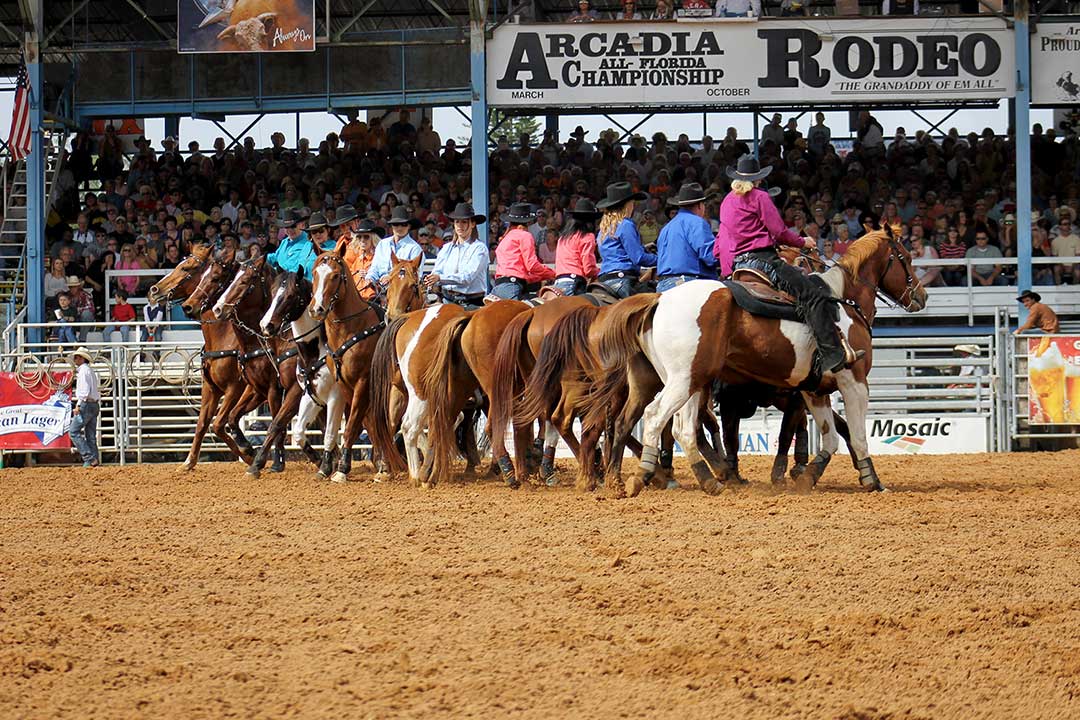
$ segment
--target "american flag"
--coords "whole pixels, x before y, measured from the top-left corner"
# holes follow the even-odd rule
[[[31,134],[29,112],[29,92],[28,77],[25,62],[20,62],[16,83],[16,89],[12,121],[9,136],[8,144],[12,159],[17,161],[23,159],[29,154],[31,145]]]

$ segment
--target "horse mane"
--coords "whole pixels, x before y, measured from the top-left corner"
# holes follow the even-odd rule
[[[886,231],[880,230],[874,230],[860,237],[849,245],[848,249],[841,257],[838,263],[853,276],[857,277],[863,264],[870,260],[879,251],[880,243],[888,238]]]

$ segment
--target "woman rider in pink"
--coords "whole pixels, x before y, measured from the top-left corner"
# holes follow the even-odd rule
[[[585,293],[588,282],[595,280],[599,270],[596,258],[595,224],[602,214],[588,198],[581,198],[569,213],[570,217],[564,228],[556,249],[555,262],[556,279],[553,285],[567,295],[577,295]]]
[[[786,227],[768,192],[757,186],[772,170],[771,166],[761,168],[757,159],[751,155],[743,155],[736,168],[728,168],[727,173],[732,180],[731,190],[723,200],[720,211],[720,229],[716,241],[715,253],[718,258],[732,258],[732,269],[747,268],[764,273],[777,288],[794,296],[801,316],[813,333],[818,346],[823,371],[837,372],[854,363],[859,357],[840,337],[837,326],[838,308],[824,282],[817,278],[806,275],[780,258],[776,250],[778,243],[799,248],[816,247],[813,240],[801,238]]]

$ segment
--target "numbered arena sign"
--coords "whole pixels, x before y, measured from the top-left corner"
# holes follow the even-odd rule
[[[32,377],[3,371],[0,375],[0,448],[7,450],[50,450],[71,448],[70,438],[67,433],[71,417],[70,388],[70,373],[55,373],[51,379],[42,374]]]

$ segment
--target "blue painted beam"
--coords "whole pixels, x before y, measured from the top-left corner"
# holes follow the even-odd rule
[[[1019,291],[1030,288],[1032,283],[1032,252],[1031,229],[1032,207],[1031,187],[1030,108],[1031,102],[1030,79],[1030,39],[1028,17],[1028,1],[1021,0],[1015,3],[1015,14],[1014,35],[1016,47],[1017,83],[1013,122],[1016,150],[1017,255],[1018,260],[1017,286]],[[1020,305],[1020,324],[1026,320],[1027,309]]]
[[[482,8],[477,16],[473,16],[470,23],[471,117],[471,169],[473,206],[476,212],[490,217],[489,208],[487,137],[488,109],[486,94],[486,63],[485,50],[486,46],[484,12]],[[489,233],[488,224],[479,225],[479,237],[485,244],[489,244]]]
[[[30,92],[29,115],[31,130],[31,140],[30,153],[26,160],[26,216],[27,220],[25,277],[27,321],[31,323],[43,323],[45,318],[43,277],[46,271],[44,225],[46,200],[44,191],[45,161],[42,129],[44,93],[43,70],[36,42],[27,43],[26,59]],[[41,329],[33,329],[28,338],[31,342],[41,342]]]

